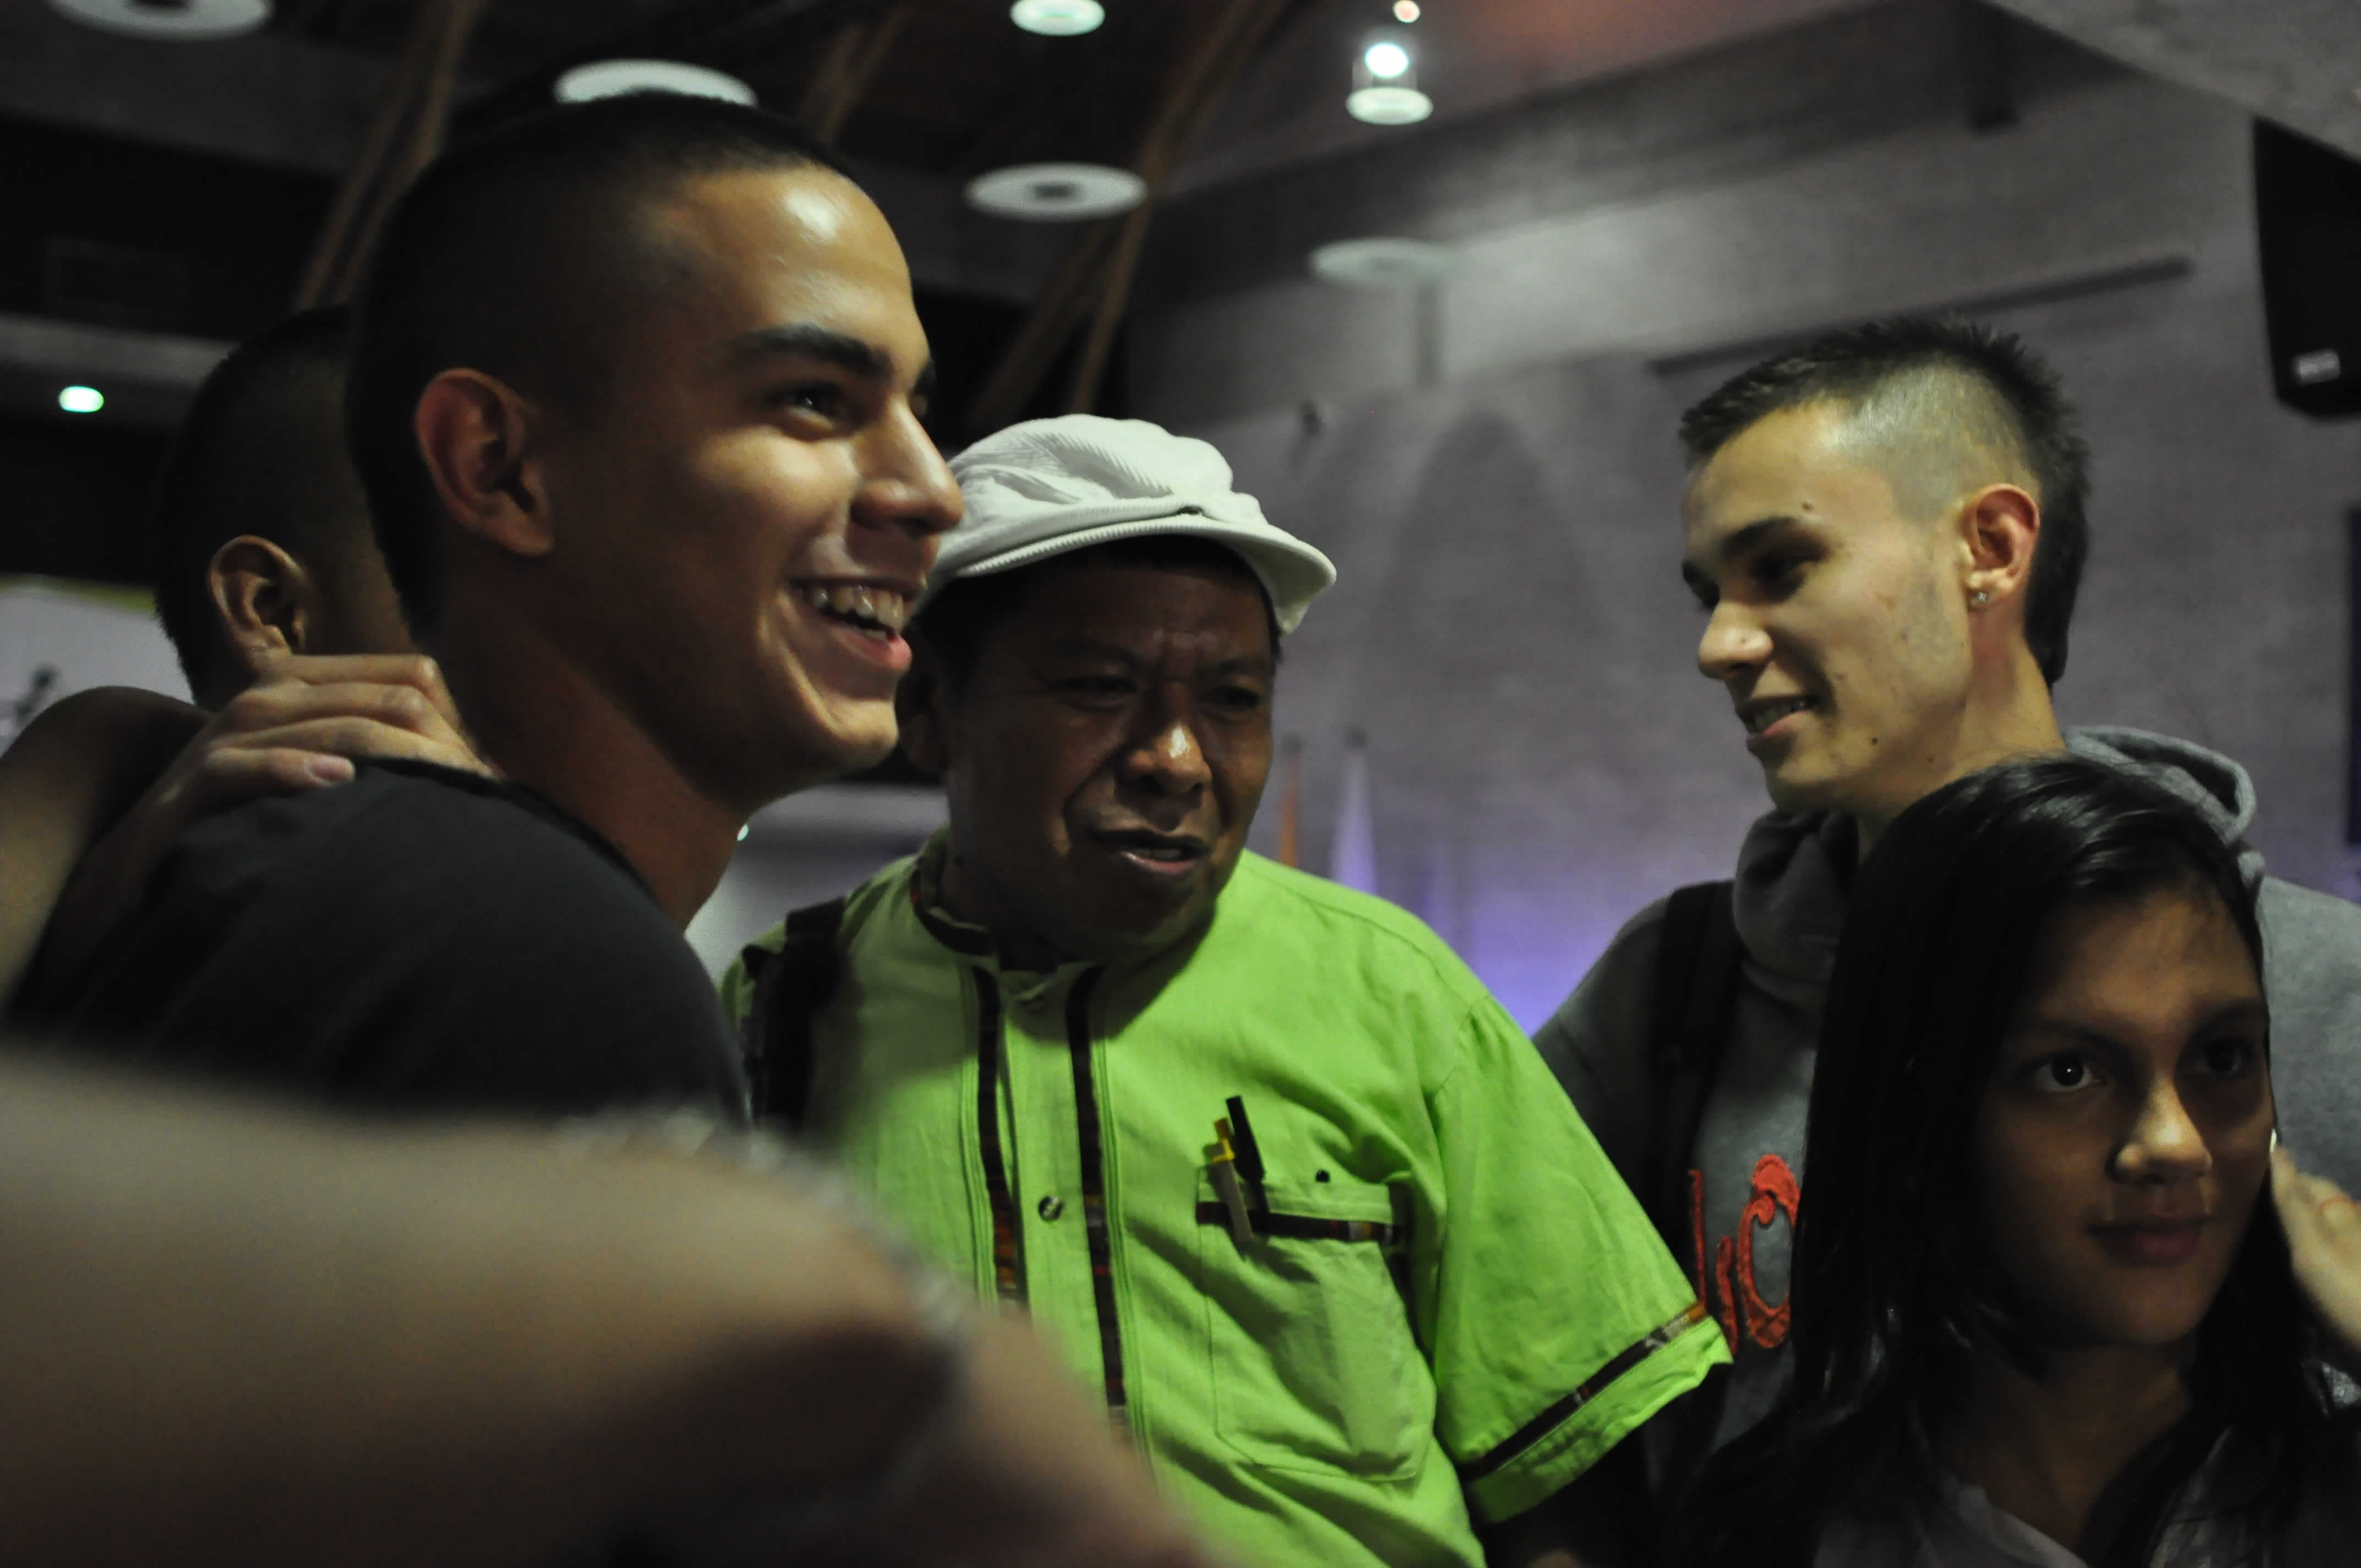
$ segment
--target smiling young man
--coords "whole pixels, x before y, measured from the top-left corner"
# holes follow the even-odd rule
[[[1788,1269],[1820,1012],[1857,860],[1903,809],[1945,783],[2006,758],[2069,750],[2144,773],[2197,806],[2235,843],[2256,809],[2251,784],[2234,762],[2185,742],[2119,729],[2061,734],[2051,702],[2087,543],[2085,450],[2056,376],[2016,339],[1956,320],[1898,319],[1841,332],[1743,372],[1687,412],[1680,433],[1692,466],[1682,505],[1683,575],[1708,614],[1697,663],[1726,694],[1775,808],[1748,833],[1733,883],[1686,889],[1634,917],[1536,1041],[1616,1165],[1649,1203],[1737,1354],[1733,1373],[1651,1434],[1658,1482],[1675,1486],[1704,1453],[1762,1418],[1788,1362]],[[2261,897],[2281,1122],[2295,1150],[2347,1186],[2361,1170],[2361,913],[2341,901],[2265,879]]]
[[[1213,449],[1143,423],[1075,416],[1009,428],[957,458],[969,519],[948,541],[913,631],[919,657],[901,698],[906,747],[946,780],[950,822],[923,852],[760,942],[727,990],[746,1025],[759,1107],[807,1128],[940,1264],[1041,1323],[1173,1494],[1250,1563],[1482,1563],[1477,1527],[1504,1525],[1492,1563],[1570,1563],[1558,1497],[1609,1449],[1723,1356],[1718,1334],[1518,1028],[1438,939],[1400,909],[1247,854],[1243,846],[1269,769],[1279,641],[1334,576],[1325,557],[1267,522]]]
[[[389,222],[360,308],[346,402],[348,433],[382,553],[411,630],[440,663],[476,747],[502,780],[413,762],[363,762],[352,783],[215,815],[181,834],[134,921],[96,961],[44,987],[48,1023],[143,1057],[373,1106],[575,1111],[633,1102],[693,1102],[735,1114],[743,1098],[734,1047],[681,928],[719,879],[747,816],[773,798],[878,759],[895,740],[893,695],[909,655],[896,630],[960,506],[955,484],[920,422],[930,364],[898,247],[875,206],[785,125],[752,110],[655,95],[553,111],[456,151],[423,176]]]

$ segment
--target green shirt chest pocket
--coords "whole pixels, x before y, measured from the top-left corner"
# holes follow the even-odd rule
[[[1389,1189],[1354,1182],[1267,1182],[1251,1214],[1254,1240],[1241,1246],[1211,1179],[1200,1173],[1197,1236],[1205,1339],[1218,1435],[1241,1459],[1269,1467],[1387,1477],[1413,1474],[1432,1439],[1435,1393],[1391,1266],[1408,1236]]]

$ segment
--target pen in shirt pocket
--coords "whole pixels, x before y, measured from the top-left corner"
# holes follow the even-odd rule
[[[1207,1173],[1226,1213],[1235,1238],[1241,1248],[1250,1247],[1255,1238],[1251,1219],[1238,1177],[1237,1157],[1233,1143],[1233,1126],[1226,1119],[1217,1119],[1214,1124],[1215,1141],[1208,1152]]]

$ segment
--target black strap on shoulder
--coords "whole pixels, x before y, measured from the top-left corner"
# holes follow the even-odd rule
[[[846,910],[846,899],[840,897],[790,912],[785,923],[785,942],[777,954],[750,946],[742,955],[755,986],[752,1004],[741,1025],[741,1046],[755,1124],[798,1131],[806,1121],[816,1056],[813,1022],[836,992],[843,966],[837,941]]]
[[[1732,1020],[1743,952],[1734,921],[1734,883],[1723,881],[1683,886],[1670,896],[1662,932],[1650,1024],[1649,1061],[1656,1113],[1651,1135],[1649,1188],[1640,1194],[1675,1258],[1686,1259],[1694,1249],[1688,1221],[1687,1175],[1695,1142]]]

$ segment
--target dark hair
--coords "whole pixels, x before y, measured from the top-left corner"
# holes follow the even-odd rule
[[[367,513],[345,449],[340,418],[350,314],[339,306],[297,313],[238,346],[208,375],[185,414],[159,472],[149,515],[149,544],[159,620],[199,700],[224,680],[232,658],[206,585],[209,564],[225,542],[246,533],[268,538],[302,558],[368,546]]]
[[[1281,656],[1281,632],[1268,588],[1239,554],[1205,536],[1173,533],[1132,536],[1066,553],[1021,568],[958,578],[941,591],[913,622],[913,630],[946,681],[958,689],[974,667],[987,635],[1022,609],[1037,587],[1055,574],[1098,563],[1166,569],[1209,569],[1243,577],[1254,585],[1263,605],[1274,667]]]
[[[2038,1344],[1990,1262],[1975,1204],[1930,1201],[1930,1194],[1973,1165],[1971,1139],[2001,1040],[2020,1006],[2049,920],[2066,908],[2185,885],[2224,908],[2261,973],[2263,951],[2254,892],[2232,847],[2192,806],[2117,765],[2064,757],[1996,766],[1931,793],[1901,815],[1861,869],[1846,917],[1820,1034],[1792,1276],[1793,1378],[1770,1417],[1718,1455],[1702,1476],[1680,1560],[1702,1564],[1745,1560],[1808,1564],[1819,1531],[1837,1517],[1904,1517],[1932,1501],[1940,1468],[1933,1445],[1980,1353],[1993,1351],[2037,1366]],[[2200,1328],[2191,1381],[2196,1409],[2240,1439],[2238,1451],[2268,1461],[2248,1502],[2258,1526],[2291,1504],[2291,1475],[2329,1419],[2329,1394],[2309,1355],[2314,1339],[2294,1292],[2284,1237],[2265,1193],[2229,1278]],[[2119,1539],[2151,1539],[2189,1468],[2162,1475]]]
[[[471,367],[563,401],[602,393],[609,337],[601,318],[612,309],[636,206],[687,178],[735,170],[815,166],[842,172],[820,147],[786,121],[756,109],[699,97],[650,92],[540,111],[453,149],[435,161],[397,203],[379,241],[360,295],[347,411],[349,443],[370,501],[381,550],[412,626],[431,628],[442,606],[441,516],[412,427],[420,394],[444,369]]]
[[[1801,347],[1761,362],[1721,385],[1683,414],[1678,436],[1692,465],[1702,465],[1741,433],[1773,412],[1825,400],[1861,410],[1906,382],[1932,374],[1961,378],[1983,395],[1938,398],[1917,415],[1920,421],[1947,426],[1923,434],[1986,434],[2026,469],[2043,518],[2026,592],[2026,639],[2047,681],[2054,685],[2066,670],[2069,629],[2088,551],[2088,448],[2057,373],[2016,336],[1960,317],[1905,316],[1872,322],[1823,335]]]

